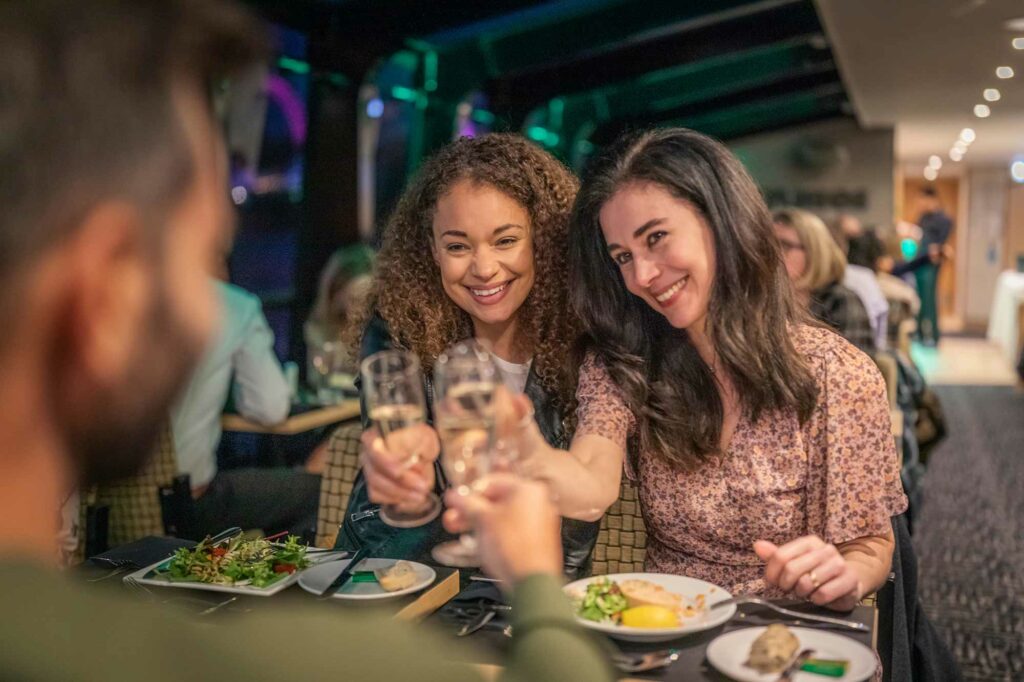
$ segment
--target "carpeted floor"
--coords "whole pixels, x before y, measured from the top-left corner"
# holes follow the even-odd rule
[[[1009,387],[937,386],[950,430],[948,438],[933,452],[925,479],[925,497],[914,537],[919,558],[921,602],[957,658],[967,680],[1024,680],[1024,394]]]

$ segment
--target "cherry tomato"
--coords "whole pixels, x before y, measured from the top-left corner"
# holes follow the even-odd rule
[[[275,573],[286,573],[290,574],[295,572],[296,568],[295,564],[280,563],[275,565],[273,569]]]
[[[227,553],[227,549],[223,547],[216,547],[212,549],[211,555],[215,557],[222,557]]]

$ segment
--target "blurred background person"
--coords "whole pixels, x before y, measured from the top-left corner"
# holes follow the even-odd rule
[[[872,231],[865,231],[857,218],[846,214],[828,225],[829,231],[847,260],[847,264],[842,280],[842,284],[853,291],[861,301],[867,313],[874,337],[876,350],[884,350],[887,346],[887,335],[889,304],[877,280],[874,262],[882,247]],[[860,262],[853,262],[850,258],[851,250],[855,253]]]
[[[346,341],[351,335],[346,333],[354,318],[358,317],[365,306],[373,284],[374,252],[368,245],[356,244],[337,250],[330,258],[322,270],[318,284],[317,295],[310,314],[303,327],[307,358],[307,381],[323,402],[330,402],[346,390],[354,392],[357,352]]]
[[[845,256],[821,219],[811,213],[798,209],[787,209],[774,212],[773,221],[776,235],[780,242],[787,273],[794,287],[798,300],[805,305],[813,317],[831,327],[851,343],[870,355],[876,351],[875,335],[869,316],[859,297],[850,289],[842,284],[847,265]]]
[[[935,189],[927,186],[921,189],[918,195],[918,209],[920,213],[918,224],[921,230],[921,237],[918,252],[920,256],[928,256],[934,260],[938,258],[953,228],[952,220],[944,212]],[[924,345],[936,345],[940,337],[938,318],[938,307],[936,297],[936,286],[939,266],[939,262],[928,262],[915,271],[915,276],[921,305],[918,317],[918,335]]]

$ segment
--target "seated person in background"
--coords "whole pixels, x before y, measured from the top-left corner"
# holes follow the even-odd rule
[[[854,292],[860,299],[867,313],[874,337],[876,350],[884,350],[887,346],[887,339],[889,304],[882,291],[875,275],[874,254],[881,252],[882,246],[873,233],[864,231],[858,218],[850,215],[845,215],[828,226],[830,233],[847,259],[847,266],[843,275],[842,284]],[[851,250],[861,261],[856,263],[850,260]],[[852,240],[848,236],[851,232],[854,236]]]
[[[307,357],[307,381],[315,388],[354,388],[352,381],[356,372],[357,353],[345,343],[348,328],[354,316],[363,310],[373,283],[374,251],[368,245],[356,244],[337,250],[330,258],[321,273],[316,299],[309,317],[303,326]],[[341,372],[352,377],[343,387],[331,386],[332,374]]]
[[[826,226],[817,216],[799,209],[786,209],[773,213],[775,233],[781,245],[786,269],[795,290],[797,300],[808,308],[813,317],[828,325],[855,346],[869,354],[876,351],[875,333],[866,309],[858,296],[842,283],[847,266],[845,257]]]
[[[0,388],[0,602],[9,616],[0,621],[0,670],[5,680],[246,680],[415,680],[419,682],[481,681],[484,675],[458,659],[468,657],[449,639],[362,610],[298,609],[282,603],[215,628],[187,620],[169,609],[110,590],[93,590],[79,578],[56,570],[57,510],[68,488],[123,478],[137,471],[150,451],[172,400],[198,360],[216,325],[217,298],[205,271],[230,220],[223,144],[209,104],[210,85],[262,52],[261,27],[237,7],[213,0],[11,0],[0,4],[0,94],[0,160],[6,172],[0,187]],[[557,581],[561,568],[557,515],[543,485],[506,479],[471,498],[457,501],[476,527],[487,569],[513,590],[514,638],[504,679],[525,682],[611,681],[597,645],[576,625]]]
[[[292,394],[273,349],[273,334],[265,318],[258,298],[238,287],[221,281],[211,280],[211,286],[215,288],[221,312],[220,328],[170,413],[179,473],[189,474],[193,491],[195,532],[201,535],[215,533],[229,526],[264,529],[267,533],[288,530],[298,535],[307,535],[314,529],[319,498],[319,475],[287,468],[243,468],[217,471],[217,447],[222,435],[221,414],[230,392],[237,412],[247,419],[268,426],[282,422],[288,417]]]

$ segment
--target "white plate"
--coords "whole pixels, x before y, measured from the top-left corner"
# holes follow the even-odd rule
[[[731,594],[719,586],[700,580],[679,575],[647,573],[624,573],[601,576],[594,576],[571,583],[563,588],[569,598],[576,598],[584,593],[587,585],[600,578],[607,578],[617,582],[634,579],[645,580],[658,585],[673,593],[681,595],[685,600],[692,602],[702,594],[709,610],[692,618],[683,619],[682,626],[674,628],[643,628],[629,627],[608,623],[600,623],[576,617],[578,622],[588,628],[602,632],[616,639],[640,642],[658,642],[676,639],[691,633],[707,630],[728,621],[737,610],[734,604],[711,610],[710,605],[731,598]]]
[[[867,647],[851,638],[823,630],[795,627],[788,628],[801,641],[797,650],[812,649],[816,658],[850,660],[850,665],[842,678],[827,678],[816,674],[799,671],[792,676],[793,682],[820,682],[827,680],[838,682],[860,682],[873,676],[877,662],[874,653]],[[753,627],[733,631],[718,637],[709,644],[706,651],[707,659],[717,670],[735,680],[742,682],[776,682],[780,673],[761,674],[745,665],[751,645],[758,636],[765,631],[766,627]]]
[[[169,557],[128,575],[124,580],[133,579],[140,584],[150,586],[181,588],[257,596],[271,596],[295,583],[301,574],[309,568],[294,572],[283,579],[263,588],[247,585],[241,586],[225,585],[197,582],[173,581],[164,577],[156,576],[148,578],[143,577],[150,571],[170,561]],[[312,555],[308,558],[314,561],[318,559],[317,555]]]
[[[350,582],[334,594],[334,598],[349,600],[372,600],[393,598],[417,592],[431,585],[436,577],[435,571],[427,565],[409,561],[417,578],[411,587],[392,592],[385,591],[377,582],[354,583]],[[348,563],[346,559],[305,569],[298,578],[299,586],[303,589],[314,594],[320,594],[340,573]],[[369,571],[389,568],[398,561],[394,559],[377,559],[369,558],[361,561],[356,568],[357,571]]]

